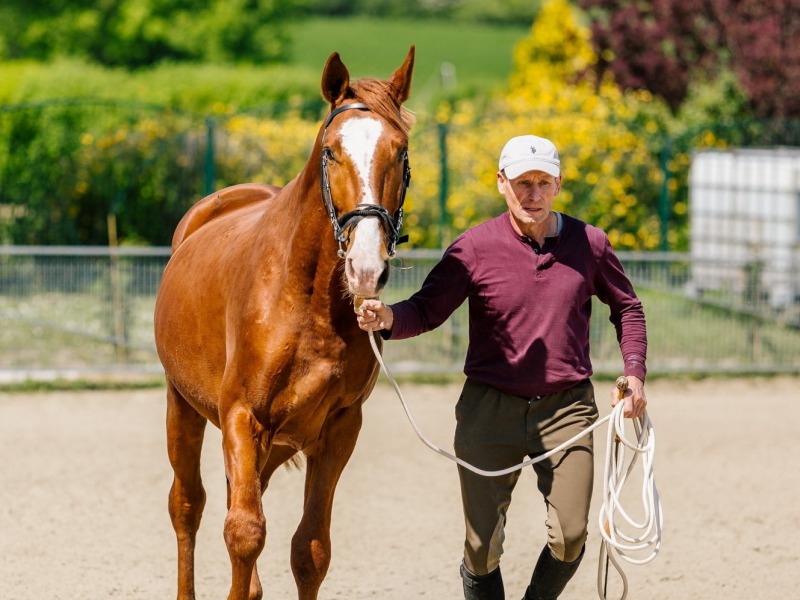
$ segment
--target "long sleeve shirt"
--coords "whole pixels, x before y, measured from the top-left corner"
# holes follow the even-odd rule
[[[392,305],[394,321],[388,339],[409,338],[438,327],[467,299],[469,304],[469,341],[464,371],[469,378],[491,385],[507,393],[529,397],[561,391],[592,375],[589,328],[593,295],[609,306],[623,358],[625,374],[645,379],[647,342],[644,311],[604,231],[566,215],[562,215],[562,228],[555,237],[547,238],[542,248],[512,228],[509,214],[505,213],[466,231],[456,239],[427,277],[420,290],[407,300]]]

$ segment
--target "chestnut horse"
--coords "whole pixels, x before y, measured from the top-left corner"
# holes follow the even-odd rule
[[[402,205],[410,175],[407,153],[409,131],[414,118],[401,106],[409,96],[414,57],[413,45],[404,62],[388,80],[364,79],[351,82],[348,71],[336,52],[329,57],[322,76],[322,93],[332,109],[319,132],[304,170],[283,188],[245,183],[222,190],[196,203],[177,226],[172,245],[173,254],[164,272],[155,307],[155,338],[167,383],[167,442],[174,479],[169,495],[169,510],[178,545],[178,600],[194,599],[194,546],[206,497],[200,474],[200,452],[208,420],[221,429],[228,499],[224,536],[233,569],[229,600],[259,599],[263,594],[255,563],[267,540],[262,496],[276,468],[305,454],[306,470],[303,516],[291,542],[291,564],[300,600],[315,600],[331,559],[330,522],[335,487],[356,443],[362,420],[362,404],[373,389],[379,370],[367,335],[358,327],[354,312],[354,297],[378,297],[388,277],[388,259],[393,255],[402,220]]]

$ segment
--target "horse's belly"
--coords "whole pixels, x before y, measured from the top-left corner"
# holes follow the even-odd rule
[[[168,380],[206,417],[218,422],[216,403],[220,388],[226,360],[225,337],[225,300],[218,290],[220,286],[219,274],[225,268],[197,252],[195,247],[202,232],[198,232],[185,242],[186,248],[181,248],[165,270],[157,296],[154,317],[154,327],[156,348]]]

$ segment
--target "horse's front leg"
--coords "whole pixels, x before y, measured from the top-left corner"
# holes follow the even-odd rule
[[[228,482],[228,510],[224,527],[224,536],[232,566],[232,581],[228,600],[255,600],[249,596],[256,561],[264,546],[266,538],[266,527],[261,500],[261,488],[260,473],[268,454],[269,445],[266,433],[249,408],[239,405],[235,405],[227,411],[222,420],[222,436],[226,475]],[[255,597],[260,598],[260,584]]]
[[[266,490],[270,479],[275,470],[288,461],[298,452],[293,447],[273,445],[270,450],[266,464],[262,470],[260,475],[261,483],[261,491],[262,495]],[[263,596],[263,590],[258,571],[257,564],[254,564],[250,582],[249,596],[249,600],[260,600]],[[228,482],[228,508],[230,508],[230,485]]]
[[[298,600],[316,600],[320,586],[327,572],[331,557],[330,525],[334,492],[340,476],[352,453],[360,430],[362,420],[361,405],[357,403],[328,417],[321,438],[318,452],[308,456],[305,490],[304,512],[299,526],[292,539],[291,564],[298,590]]]

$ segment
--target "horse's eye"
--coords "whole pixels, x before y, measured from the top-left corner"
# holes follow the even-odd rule
[[[322,155],[324,159],[331,161],[335,160],[334,159],[333,151],[329,147],[325,147],[322,151]]]

